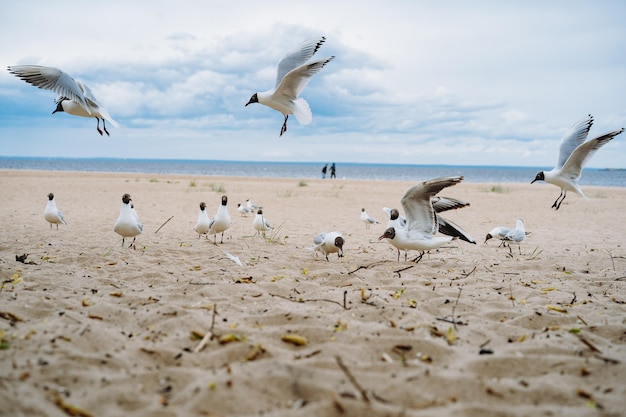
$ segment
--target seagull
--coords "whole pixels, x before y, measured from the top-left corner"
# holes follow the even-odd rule
[[[257,205],[254,203],[249,199],[246,200],[246,205],[248,209],[252,212],[254,212],[260,209],[262,209],[262,207]]]
[[[264,236],[266,230],[272,229],[268,220],[263,216],[263,212],[262,209],[259,209],[256,214],[254,219],[253,220],[253,226],[257,231],[257,235],[261,233],[262,232]]]
[[[486,236],[484,243],[486,245],[487,241],[493,238],[497,238],[501,240],[501,242],[499,246],[501,246],[505,243],[504,239],[507,234],[511,229],[507,227],[502,226],[498,226],[498,227],[493,228]]]
[[[329,233],[319,233],[314,239],[313,244],[314,242],[313,250],[322,252],[325,256],[326,260],[329,261],[328,256],[329,253],[338,253],[339,258],[343,257],[343,247],[345,240],[342,236],[340,232],[333,231]]]
[[[362,208],[360,216],[361,221],[362,221],[366,224],[366,229],[370,229],[371,224],[379,224],[379,222],[370,216],[365,210],[365,208]]]
[[[209,232],[211,219],[210,219],[206,210],[206,206],[205,202],[201,202],[199,206],[200,210],[194,230],[198,233],[199,239],[202,234],[206,234]]]
[[[285,55],[278,63],[277,76],[274,88],[270,90],[253,94],[245,106],[254,103],[260,103],[282,113],[284,120],[279,137],[287,131],[287,122],[289,114],[293,114],[301,125],[308,125],[312,120],[312,112],[306,100],[298,97],[313,76],[319,72],[324,66],[334,58],[333,56],[307,63],[326,40],[324,36],[321,39],[306,41]]]
[[[214,234],[214,244],[216,244],[216,237],[218,233],[221,233],[221,243],[223,243],[223,235],[224,231],[228,229],[231,224],[231,220],[227,208],[227,196],[223,195],[221,199],[221,204],[218,208],[216,215],[211,220],[209,226],[209,234]]]
[[[584,194],[578,183],[583,167],[589,160],[597,150],[623,132],[624,128],[609,132],[585,142],[586,138],[593,123],[593,118],[590,114],[587,118],[571,127],[561,140],[557,165],[552,170],[539,172],[531,183],[538,181],[543,181],[558,186],[561,190],[560,194],[555,201],[552,206],[555,210],[559,209],[561,204],[565,198],[568,190],[576,193],[585,199],[589,199]]]
[[[50,223],[50,227],[52,230],[52,225],[56,224],[57,231],[59,224],[67,225],[62,214],[58,209],[55,202],[53,193],[48,193],[48,201],[45,208],[44,215],[45,220]]]
[[[516,223],[516,227],[514,229],[510,229],[503,238],[503,242],[510,242],[517,243],[520,255],[521,255],[521,242],[524,240],[526,235],[523,220],[519,218]],[[513,254],[509,243],[509,254]]]
[[[250,213],[251,213],[251,211],[248,207],[243,205],[240,203],[237,204],[237,210],[242,214],[240,215],[245,216]]]
[[[393,209],[386,207],[381,208],[390,218],[385,228],[393,227],[398,228],[402,228],[406,226],[406,219],[400,215],[399,210],[394,208]]]
[[[122,246],[123,246],[126,238],[133,237],[133,240],[129,246],[132,247],[135,241],[137,235],[141,234],[143,227],[139,220],[136,212],[130,203],[131,199],[130,194],[124,194],[122,198],[122,202],[119,216],[114,226],[114,231],[122,237]]]
[[[99,104],[92,91],[87,85],[78,80],[74,80],[70,75],[57,68],[33,65],[7,66],[8,71],[23,80],[39,88],[53,91],[60,96],[55,100],[56,108],[52,113],[61,112],[65,112],[71,115],[85,117],[96,118],[97,122],[97,130],[101,136],[103,133],[99,125],[102,119],[104,132],[109,136],[110,135],[106,127],[106,120],[116,127],[120,125],[111,117],[106,109]]]
[[[461,176],[439,178],[425,181],[410,188],[402,198],[401,203],[407,218],[407,227],[398,229],[391,227],[387,228],[379,240],[385,239],[399,250],[417,250],[421,252],[416,261],[417,263],[423,257],[424,251],[436,249],[456,239],[456,236],[434,236],[438,229],[438,219],[433,204],[433,197],[444,188],[455,185],[464,180]]]

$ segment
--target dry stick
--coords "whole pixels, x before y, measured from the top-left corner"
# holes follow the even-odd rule
[[[193,352],[196,353],[200,352],[205,346],[208,342],[213,336],[213,331],[215,323],[215,317],[217,313],[217,304],[216,304],[213,309],[212,320],[210,328],[196,347]]]
[[[368,269],[374,266],[384,263],[389,262],[386,260],[382,260],[384,261],[378,261],[371,263],[367,265],[362,265],[358,267],[352,271],[348,272],[348,274],[353,274],[353,273],[358,271],[361,269]]]
[[[610,257],[612,264],[613,270],[615,271],[614,257],[613,256],[611,252],[607,249],[606,250]]]
[[[346,311],[348,309],[346,305],[347,290],[344,290],[343,297],[343,306]]]
[[[477,268],[475,265],[474,268],[470,272],[466,274],[462,274],[463,279],[467,278],[475,272]]]
[[[515,307],[514,299],[515,301],[515,299],[513,295],[512,286],[511,282],[509,283],[510,287],[510,299],[512,302],[513,307]]]
[[[158,233],[161,228],[165,226],[165,224],[166,224],[175,216],[172,216],[164,222],[155,232],[155,234]]]
[[[400,272],[407,270],[414,267],[416,265],[410,265],[410,266],[396,270],[393,271],[393,273],[397,273],[398,274],[398,278],[401,278],[401,276]]]
[[[339,356],[335,356],[336,361],[339,367],[344,373],[348,379],[352,384],[360,393],[363,399],[367,403],[371,402],[370,401],[365,390],[363,389],[347,367]]]
[[[269,293],[270,296],[282,298],[289,301],[297,303],[302,303],[310,301],[314,302],[315,301],[321,301],[333,303],[337,304],[347,310],[345,306],[345,299],[344,301],[344,305],[337,301],[328,299],[301,299],[295,300],[291,298],[277,294]]]

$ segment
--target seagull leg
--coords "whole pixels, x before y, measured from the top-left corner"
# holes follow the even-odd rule
[[[103,131],[100,129],[99,124],[100,119],[96,117],[97,123],[97,130],[101,136],[103,135]]]
[[[563,192],[563,196],[557,206],[556,209],[557,210],[559,209],[561,204],[564,200],[566,196],[566,192],[565,189]]]
[[[133,240],[129,246],[129,248],[134,246],[135,241],[136,237],[133,237]]]
[[[107,129],[106,128],[106,123],[105,119],[102,119],[103,123],[103,128],[107,135],[107,136],[111,136],[110,135]]]
[[[555,201],[552,206],[555,210],[558,210],[560,206],[566,195],[566,191],[562,189],[561,190],[560,194]],[[559,200],[560,198],[560,202]]]
[[[223,245],[223,233],[222,231],[221,238],[221,242]]]
[[[123,236],[122,243],[122,247],[123,247],[125,242],[125,238]]]
[[[287,127],[288,115],[285,115],[284,122],[281,128],[281,130],[279,136],[279,137],[283,135],[287,130]]]

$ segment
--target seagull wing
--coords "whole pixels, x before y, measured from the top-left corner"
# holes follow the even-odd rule
[[[323,36],[320,40],[308,40],[299,45],[291,51],[286,54],[278,63],[277,76],[275,87],[277,90],[286,74],[294,69],[303,65],[312,57],[326,40]]]
[[[442,217],[442,216],[437,215],[438,227],[438,231],[443,234],[450,236],[456,237],[469,243],[476,244],[472,237],[458,225],[451,221]]]
[[[573,125],[562,138],[560,143],[559,154],[556,168],[561,168],[565,163],[575,149],[585,141],[593,122],[593,116],[589,115],[587,118]]]
[[[463,180],[461,175],[456,177],[446,177],[425,181],[410,188],[402,198],[401,203],[407,218],[407,227],[409,236],[414,235],[424,235],[422,234],[434,235],[438,229],[437,217],[431,199],[440,191],[444,188],[454,185]]]
[[[433,207],[436,213],[440,213],[445,211],[457,209],[465,207],[470,205],[471,203],[460,200],[452,198],[446,197],[441,197],[437,196],[432,199]]]
[[[31,65],[22,65],[18,66],[8,66],[8,71],[25,81],[39,88],[53,91],[60,95],[68,98],[82,106],[90,115],[91,113],[82,87],[83,83],[78,83],[68,74],[56,68],[50,67]]]
[[[573,179],[577,180],[580,176],[583,167],[596,151],[615,137],[623,132],[624,128],[622,129],[606,133],[600,136],[590,140],[576,147],[562,167],[562,173],[568,175]]]
[[[325,233],[318,233],[320,234],[316,235],[313,241],[314,245],[318,246],[324,243]]]
[[[293,69],[286,74],[276,88],[274,95],[278,96],[282,95],[292,100],[296,100],[298,96],[308,83],[312,77],[316,74],[329,62],[334,59],[334,55],[330,57],[326,58],[306,64]]]

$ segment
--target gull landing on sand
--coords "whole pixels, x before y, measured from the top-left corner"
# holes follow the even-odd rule
[[[308,125],[312,120],[312,112],[306,100],[298,97],[313,76],[335,57],[333,56],[310,62],[308,62],[326,40],[323,36],[320,40],[310,40],[303,43],[285,55],[278,63],[277,76],[274,88],[270,90],[253,94],[245,106],[254,103],[259,103],[278,111],[284,116],[284,120],[279,137],[287,131],[287,123],[289,114],[293,114],[301,125]]]
[[[22,65],[18,66],[8,66],[8,71],[25,81],[39,88],[50,90],[56,92],[60,96],[55,100],[56,108],[52,113],[61,112],[65,112],[71,115],[92,118],[96,118],[97,122],[97,130],[101,136],[103,132],[100,128],[100,120],[102,120],[104,132],[109,136],[110,135],[106,127],[106,121],[109,121],[114,127],[119,127],[118,123],[111,117],[106,109],[100,105],[89,87],[85,84],[78,80],[74,80],[70,75],[56,68],[50,67],[31,65]]]
[[[439,248],[452,241],[458,237],[446,236],[435,236],[438,230],[438,222],[436,213],[433,207],[433,197],[444,188],[455,185],[463,180],[462,176],[439,178],[425,181],[410,188],[402,198],[401,203],[406,215],[407,224],[405,228],[397,229],[393,227],[388,227],[378,240],[385,239],[399,250],[420,250],[420,256],[416,259],[416,263],[420,261],[425,251]]]
[[[559,209],[561,204],[565,198],[568,190],[576,193],[585,199],[587,199],[578,183],[584,165],[588,162],[595,152],[610,141],[616,136],[623,132],[625,128],[609,132],[585,142],[586,138],[593,123],[593,118],[590,114],[586,119],[576,124],[565,134],[561,140],[557,165],[552,170],[539,172],[531,183],[538,181],[543,181],[558,186],[561,190],[560,194],[555,201],[552,206],[555,210]]]

